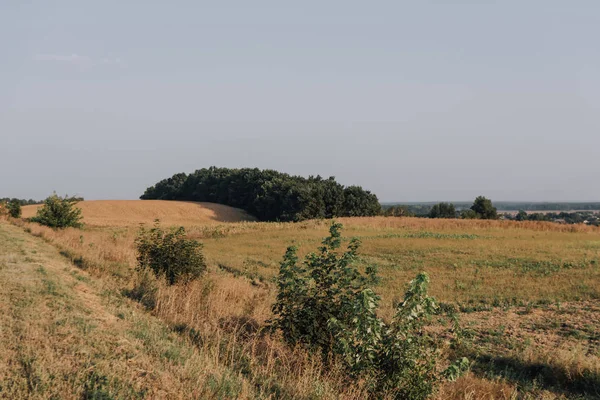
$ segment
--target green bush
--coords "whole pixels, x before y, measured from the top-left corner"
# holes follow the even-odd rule
[[[202,244],[194,240],[187,239],[184,227],[163,230],[157,219],[153,228],[149,229],[142,227],[136,240],[138,268],[141,270],[148,269],[152,270],[157,277],[164,276],[169,284],[174,284],[180,281],[188,281],[199,277],[206,269],[206,265],[202,250]]]
[[[468,367],[469,361],[463,358],[442,372],[438,367],[439,352],[435,341],[424,328],[432,316],[439,311],[435,300],[426,293],[430,278],[424,273],[420,273],[409,285],[402,303],[398,306],[394,317],[389,324],[376,315],[380,298],[368,286],[377,280],[376,271],[372,268],[367,268],[367,274],[363,275],[352,265],[356,259],[360,242],[354,238],[350,243],[346,252],[339,255],[336,251],[341,245],[341,224],[333,223],[330,229],[330,236],[324,240],[319,252],[309,254],[303,263],[299,265],[295,247],[289,247],[280,266],[277,300],[273,307],[275,317],[271,324],[282,331],[284,339],[292,346],[300,344],[321,352],[326,360],[331,356],[343,362],[351,377],[368,379],[373,395],[390,394],[399,399],[424,399],[434,392],[438,383],[445,379],[455,379]]]
[[[276,317],[273,321],[274,326],[285,332],[285,338],[292,346],[301,343],[326,349],[332,348],[333,342],[328,324],[331,318],[344,321],[349,318],[352,301],[360,292],[376,272],[372,269],[369,276],[364,276],[350,265],[355,261],[360,243],[359,239],[352,239],[346,252],[339,256],[336,251],[341,245],[341,224],[333,223],[330,228],[330,236],[323,241],[318,253],[310,253],[303,264],[298,265],[297,248],[292,246],[288,248],[280,268],[278,283],[279,290],[276,304],[272,307]]]
[[[13,218],[20,218],[22,214],[21,204],[19,200],[13,199],[7,205],[8,214]]]
[[[74,205],[80,200],[76,198],[65,196],[64,198],[54,194],[45,200],[43,206],[38,209],[36,216],[31,218],[30,220],[49,227],[59,229],[70,227],[80,227],[82,226],[81,222],[82,218],[81,210]]]

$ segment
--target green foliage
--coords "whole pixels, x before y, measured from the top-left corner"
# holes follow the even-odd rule
[[[141,199],[181,200],[214,202],[244,209],[261,220],[270,221],[297,221],[318,218],[332,218],[338,216],[371,216],[380,214],[381,207],[375,195],[357,186],[344,187],[332,177],[325,179],[319,176],[306,178],[290,175],[272,170],[263,170],[246,168],[234,169],[212,167],[198,170],[191,174],[180,173],[161,181],[146,190]]]
[[[155,220],[155,225],[151,229],[141,228],[135,243],[137,252],[138,269],[142,271],[146,269],[152,270],[157,277],[164,276],[169,284],[174,284],[180,281],[188,281],[197,278],[205,272],[206,265],[202,250],[202,243],[186,238],[185,229],[182,227],[163,230],[160,225],[159,220]]]
[[[81,227],[81,221],[82,217],[81,210],[74,205],[80,200],[76,198],[66,196],[63,197],[53,194],[44,201],[44,205],[38,209],[36,216],[31,218],[31,221],[53,228],[60,229],[71,227]]]
[[[522,210],[521,209],[515,217],[516,220],[519,221],[524,221],[528,220],[528,214],[526,211]]]
[[[272,309],[275,315],[274,326],[285,332],[285,338],[292,346],[300,343],[314,347],[318,347],[327,351],[333,344],[333,338],[329,333],[329,319],[334,319],[344,321],[348,318],[352,301],[363,289],[365,285],[375,274],[375,270],[370,270],[371,275],[363,275],[350,265],[356,258],[360,241],[353,238],[344,254],[338,254],[336,250],[341,247],[341,224],[333,223],[330,228],[330,236],[324,239],[318,253],[312,253],[306,256],[304,263],[298,264],[297,248],[292,246],[288,248],[280,267],[277,302]]]
[[[471,209],[467,209],[461,211],[460,215],[462,219],[478,219],[479,217],[479,216],[476,211],[475,211]]]
[[[14,199],[7,204],[7,206],[8,214],[13,218],[20,218],[22,214],[21,204],[18,200]]]
[[[483,196],[478,196],[475,200],[471,208],[477,214],[480,219],[498,219],[498,215],[497,210],[493,205],[491,200]]]
[[[429,213],[429,218],[456,218],[457,213],[454,205],[450,203],[446,203],[442,202],[433,206]]]
[[[31,199],[26,200],[26,199],[11,198],[5,197],[7,198],[0,198],[0,204],[4,203],[8,203],[12,201],[16,201],[20,203],[20,205],[24,206],[25,205],[41,204],[44,202],[42,201],[38,201]]]
[[[430,278],[422,272],[410,283],[403,302],[397,307],[393,320],[388,324],[376,315],[380,298],[368,286],[376,280],[376,272],[372,269],[364,276],[353,266],[360,244],[356,238],[351,241],[346,252],[340,254],[336,251],[341,245],[341,224],[333,223],[330,229],[330,236],[323,241],[318,253],[308,254],[303,263],[299,265],[296,247],[288,247],[280,268],[277,300],[273,307],[275,317],[271,325],[281,330],[286,341],[292,346],[300,344],[321,352],[325,358],[332,355],[343,363],[352,377],[368,379],[373,394],[392,393],[397,399],[424,399],[434,392],[437,385],[442,379],[455,379],[469,366],[466,359],[453,364],[446,371],[439,371],[437,364],[439,356],[435,340],[428,335],[424,327],[438,310],[435,300],[426,293]]]

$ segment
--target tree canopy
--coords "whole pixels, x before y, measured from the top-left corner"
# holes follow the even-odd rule
[[[211,167],[198,170],[191,174],[179,173],[161,181],[146,190],[141,199],[177,200],[219,203],[243,209],[263,221],[299,221],[307,219],[352,216],[370,216],[379,215],[381,208],[377,196],[357,186],[344,186],[335,181],[334,177],[325,179],[320,176],[300,177],[272,170],[261,170],[257,168],[247,168],[235,169]]]

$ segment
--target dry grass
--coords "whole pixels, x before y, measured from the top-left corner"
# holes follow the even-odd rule
[[[342,372],[335,368],[325,370],[319,362],[300,350],[289,350],[279,339],[256,334],[250,327],[257,327],[248,315],[265,316],[265,312],[251,305],[253,296],[261,297],[265,291],[254,291],[251,284],[224,274],[182,287],[169,287],[158,281],[158,304],[153,316],[119,293],[120,286],[97,268],[93,276],[70,265],[50,245],[6,224],[0,224],[0,255],[4,261],[0,269],[0,397],[13,399],[148,398],[218,398],[222,399],[289,398],[355,399],[365,397],[365,391],[360,382],[348,385]]]
[[[586,226],[568,226],[539,222],[432,220],[409,218],[378,218],[343,218],[344,236],[358,236],[363,240],[361,265],[377,264],[384,279],[376,291],[384,297],[383,316],[389,316],[394,302],[401,298],[405,284],[420,270],[426,270],[432,278],[432,294],[443,302],[460,305],[465,312],[462,316],[467,346],[456,350],[476,361],[473,372],[454,383],[445,384],[438,395],[440,399],[496,399],[529,398],[559,399],[579,394],[597,385],[600,378],[598,338],[598,322],[600,291],[600,229]],[[168,287],[158,283],[157,305],[152,313],[211,357],[212,363],[240,374],[243,369],[249,388],[261,387],[269,393],[287,397],[296,392],[299,398],[359,398],[365,394],[361,382],[347,383],[338,371],[328,371],[301,351],[290,351],[276,339],[260,335],[259,329],[269,317],[275,292],[271,279],[276,275],[279,262],[287,246],[293,242],[301,247],[301,253],[312,251],[327,233],[329,221],[308,221],[296,224],[247,222],[216,224],[186,224],[189,235],[203,241],[209,268],[208,277],[185,286]],[[136,284],[134,240],[138,222],[111,226],[88,226],[83,230],[71,229],[56,231],[33,224],[21,223],[24,228],[59,247],[66,255],[95,276],[123,288],[131,288]]]
[[[175,201],[145,200],[98,200],[94,201],[83,201],[76,205],[82,209],[83,223],[93,226],[111,226],[116,227],[133,226],[159,219],[167,225],[180,225],[187,226],[212,224],[226,222],[250,221],[255,220],[243,210],[219,204]],[[22,208],[23,218],[28,218],[34,216],[41,205],[29,205]]]

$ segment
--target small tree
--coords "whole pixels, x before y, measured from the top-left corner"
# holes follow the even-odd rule
[[[81,209],[74,205],[79,201],[75,198],[69,197],[67,196],[63,197],[53,194],[45,200],[43,206],[38,209],[36,216],[32,217],[30,220],[52,228],[61,229],[69,227],[81,227],[82,214]]]
[[[528,220],[528,214],[526,211],[522,210],[521,209],[515,217],[515,220],[520,221],[524,221]]]
[[[456,218],[456,212],[454,204],[442,202],[433,206],[429,213],[429,218]]]
[[[21,204],[19,200],[15,199],[13,199],[8,203],[7,207],[8,213],[12,218],[20,218],[22,214]]]
[[[206,265],[202,250],[202,244],[194,240],[186,239],[185,228],[181,227],[165,230],[161,228],[159,220],[156,220],[153,228],[149,229],[142,227],[136,240],[138,268],[142,271],[149,269],[158,277],[164,276],[171,285],[181,281],[188,281],[199,277],[206,269]]]
[[[483,196],[478,196],[475,200],[471,208],[475,212],[476,212],[480,219],[498,219],[497,209],[493,205],[491,200]]]

